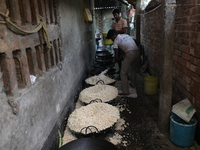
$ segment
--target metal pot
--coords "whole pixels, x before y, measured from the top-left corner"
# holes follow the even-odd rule
[[[109,134],[108,133],[113,131],[114,127],[115,124],[101,131],[98,130],[95,126],[91,126],[85,127],[80,130],[80,132],[76,132],[72,130],[71,131],[73,134],[74,135],[78,138],[90,138],[88,137],[92,138],[90,137],[94,138],[105,137]],[[90,104],[93,103],[98,103],[98,102],[101,103],[100,101],[96,101],[96,102],[91,102]],[[88,105],[88,104],[84,103],[83,103],[85,106]],[[96,130],[96,132],[92,132],[93,129],[93,131]],[[93,133],[88,133],[91,132]]]
[[[92,67],[95,68],[103,68],[101,67],[105,68],[106,67],[101,64],[96,62],[97,63],[94,63]]]
[[[109,62],[114,60],[115,59],[111,56],[108,56],[104,57],[96,57],[95,61],[96,60],[98,62],[103,62],[101,61],[105,62]]]
[[[104,70],[106,69],[104,67],[100,67],[98,68],[93,68],[89,71],[90,75],[94,76],[92,75],[98,75],[99,74]]]
[[[58,149],[61,150],[117,150],[117,149],[114,144],[111,143],[105,140],[97,138],[80,138],[82,139],[78,139],[70,142],[64,145],[60,148]]]
[[[98,48],[96,51],[97,53],[108,52],[110,50],[102,48]]]
[[[104,52],[95,54],[97,55],[95,56],[102,57],[112,57],[113,54],[109,53],[111,52],[106,51]]]
[[[111,75],[115,74],[115,70],[116,71],[114,68],[110,68],[106,74]]]
[[[113,62],[114,59],[112,57],[110,58],[96,58],[96,62],[104,63]]]

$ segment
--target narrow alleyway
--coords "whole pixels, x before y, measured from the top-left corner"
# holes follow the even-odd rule
[[[159,96],[157,95],[150,96],[145,94],[144,93],[143,74],[142,76],[141,74],[137,76],[137,90],[138,98],[117,98],[114,103],[119,106],[120,105],[125,108],[121,113],[121,119],[122,117],[125,121],[125,126],[124,130],[120,131],[115,131],[117,132],[123,137],[121,142],[117,146],[119,150],[174,150],[195,150],[195,147],[183,148],[175,146],[170,140],[168,135],[161,134],[157,126],[159,101]]]
[[[120,150],[184,150],[195,150],[194,146],[187,148],[183,148],[175,146],[170,140],[168,135],[161,134],[157,126],[158,115],[159,99],[159,95],[148,95],[144,94],[144,88],[143,79],[144,75],[138,73],[137,80],[137,90],[138,98],[126,98],[118,97],[109,103],[119,108],[120,112],[121,118],[113,128],[107,133],[102,137],[96,137],[98,138],[102,138],[112,143]],[[64,138],[63,145],[71,140],[77,139],[67,129]],[[117,81],[114,86],[120,89],[120,81]]]

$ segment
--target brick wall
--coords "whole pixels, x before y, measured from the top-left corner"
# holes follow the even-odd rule
[[[200,0],[177,0],[176,16],[175,25],[176,23],[175,34],[175,44],[174,67],[173,90],[173,101],[176,102],[186,98],[189,98],[195,107],[197,111],[196,113],[196,117],[198,121],[197,136],[198,140],[200,137],[200,81],[200,27]],[[200,143],[199,139],[198,141],[199,145]]]
[[[174,53],[173,60],[173,81],[172,104],[176,103],[188,97],[195,107],[197,111],[195,116],[200,123],[200,61],[200,21],[200,0],[177,0],[176,12],[175,21]],[[154,8],[159,5],[155,2],[151,2],[146,9],[146,13],[142,13],[141,18],[141,42],[144,49],[144,54],[147,55],[149,62],[149,70],[150,74],[159,76],[160,59],[162,59],[162,51],[159,49],[162,47],[160,39],[161,35],[160,34],[161,29],[160,27],[162,12],[160,8],[154,9]],[[198,122],[197,135],[197,139],[200,139],[200,125]]]
[[[200,61],[200,40],[199,42],[200,34],[200,26],[199,22],[200,18],[200,10],[198,5],[197,5],[200,1],[195,0],[187,1],[179,1],[181,0],[177,1],[176,15],[176,19],[175,21],[176,25],[175,32],[175,44],[174,67],[174,80],[173,84],[174,86],[174,90],[173,99],[177,101],[179,101],[187,97],[188,98],[195,104],[196,108],[200,110],[200,71],[199,73],[200,65],[199,67]]]
[[[177,102],[187,97],[193,102],[197,109],[200,109],[200,70],[199,72],[200,66],[200,43],[199,39],[200,31],[200,23],[199,25],[200,16],[199,5],[200,1],[198,0],[184,1],[181,0],[177,1],[175,26],[175,47],[174,64],[173,97],[174,102]],[[160,8],[151,11],[145,10],[149,13],[141,13],[141,31],[142,29],[141,38],[141,42],[144,49],[144,53],[148,58],[150,63],[149,66],[150,73],[155,75],[158,74],[159,76],[159,60],[162,59],[162,53],[160,50],[161,46],[160,40],[161,34],[161,27],[160,25],[161,21]],[[152,8],[156,6],[154,2],[148,7]]]
[[[151,8],[146,14],[145,12],[140,14],[141,20],[141,41],[143,49],[143,54],[145,57],[144,61],[148,60],[149,64],[148,71],[151,75],[158,76],[159,76],[160,72],[160,59],[162,59],[161,44],[161,14],[161,10],[157,3],[153,3],[148,7]]]

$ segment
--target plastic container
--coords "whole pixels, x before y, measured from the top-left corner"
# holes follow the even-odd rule
[[[194,117],[191,119],[189,123],[186,122],[182,119],[176,115],[174,114],[173,113],[170,117],[170,140],[176,145],[182,147],[189,147],[193,145],[194,141],[195,133],[196,129],[197,121]]]
[[[102,33],[103,37],[103,41],[104,45],[112,45],[113,43],[114,42],[110,39],[106,39],[107,33]]]
[[[158,78],[154,76],[147,76],[145,77],[144,78],[144,90],[145,94],[150,95],[154,95],[158,93]]]

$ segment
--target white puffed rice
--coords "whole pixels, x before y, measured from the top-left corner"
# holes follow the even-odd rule
[[[74,110],[70,115],[68,119],[68,123],[67,124],[69,128],[73,131],[77,133],[86,134],[99,132],[111,127],[115,124],[120,117],[119,109],[116,107],[106,103],[93,103],[86,106],[83,106],[79,108]],[[98,130],[98,131],[93,128],[89,128],[93,131],[88,130],[88,132],[79,132],[84,128],[89,126],[95,126]]]
[[[91,85],[102,84],[111,84],[115,82],[116,80],[113,79],[103,74],[98,74],[100,75],[97,75],[90,77],[85,80],[86,83]]]
[[[111,136],[108,140],[110,142],[114,144],[115,145],[121,144],[123,136],[122,138],[122,135],[118,134],[120,133],[115,133],[112,138]]]
[[[90,87],[83,90],[81,92],[79,95],[79,100],[81,100],[83,102],[87,103],[87,104],[91,102],[91,101],[96,99],[101,101],[103,102],[107,102],[111,100],[112,100],[118,96],[118,89],[116,87],[108,85],[97,85]]]
[[[62,139],[63,144],[61,145],[65,145],[65,144],[77,139],[70,131],[68,127],[67,126],[64,132],[64,135]]]

